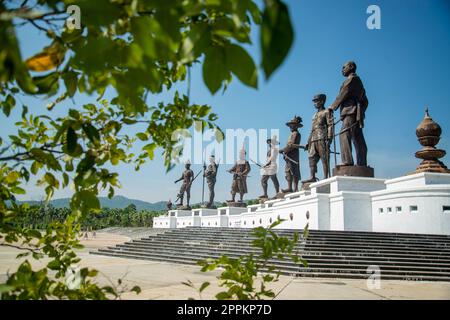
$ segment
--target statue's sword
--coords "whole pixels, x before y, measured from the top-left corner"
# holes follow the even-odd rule
[[[296,144],[293,144],[292,143],[293,147],[305,150],[305,151],[309,151],[306,148],[306,146],[304,146]],[[310,141],[311,143],[314,142],[326,140],[328,140],[328,138],[325,138],[321,139],[317,139]],[[330,151],[331,153],[340,154],[339,152],[335,152],[334,150],[334,152]]]
[[[337,161],[336,144],[336,139],[334,133],[335,135],[335,124],[336,124],[334,120],[334,115],[332,115],[333,117],[332,131],[333,135],[333,148],[334,158],[335,168],[337,165]],[[340,121],[339,119],[338,123]],[[330,173],[329,176],[331,176]]]
[[[263,166],[257,162],[253,160],[250,158],[249,159],[249,160],[259,167],[262,168],[263,168]]]
[[[300,163],[297,161],[296,161],[285,154],[282,155],[286,158],[284,159],[287,159],[295,164],[299,165],[298,164]]]
[[[205,172],[206,164],[204,161],[203,171],[203,175],[202,190],[202,203],[204,206],[204,197],[205,181]]]

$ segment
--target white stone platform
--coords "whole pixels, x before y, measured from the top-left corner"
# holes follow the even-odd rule
[[[286,195],[283,199],[269,200],[261,204],[251,205],[246,208],[228,207],[223,207],[216,209],[196,209],[184,212],[177,210],[168,211],[167,216],[158,217],[154,219],[154,228],[171,228],[192,226],[215,227],[233,227],[252,228],[260,226],[267,227],[279,217],[285,220],[278,228],[289,229],[303,229],[307,223],[310,229],[329,230],[392,232],[438,234],[450,234],[450,174],[436,173],[419,173],[389,180],[372,178],[337,176],[311,184],[309,191],[302,191]]]

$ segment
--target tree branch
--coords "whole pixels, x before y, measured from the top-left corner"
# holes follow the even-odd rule
[[[33,26],[42,31],[47,32],[47,29],[44,28],[40,26],[34,21],[33,20],[35,19],[27,19],[27,21],[29,21]]]
[[[26,151],[22,152],[19,152],[15,154],[8,156],[4,157],[0,157],[0,161],[24,161],[29,160],[32,156],[30,152],[31,151]],[[60,154],[64,154],[64,152],[59,150],[50,149],[50,145],[48,144],[44,144],[44,145],[38,148],[39,149],[52,153]],[[61,145],[62,144],[54,146],[57,147]],[[25,157],[26,158],[21,158],[21,157]]]
[[[30,252],[39,254],[42,248],[40,248],[40,247],[36,249],[28,247],[24,247],[7,243],[0,243],[0,247],[1,246],[9,247],[21,250],[25,250],[30,251]]]

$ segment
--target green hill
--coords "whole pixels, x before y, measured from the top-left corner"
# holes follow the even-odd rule
[[[116,208],[121,209],[126,207],[131,204],[134,204],[138,210],[143,210],[158,211],[165,210],[166,206],[166,202],[160,201],[155,203],[151,203],[140,200],[133,199],[129,199],[123,196],[115,196],[111,199],[104,197],[99,197],[100,202],[102,207]],[[60,199],[55,199],[50,201],[51,205],[57,208],[69,207],[70,198],[62,198]],[[40,203],[40,201],[22,201],[22,203],[28,203],[31,205],[36,205]]]

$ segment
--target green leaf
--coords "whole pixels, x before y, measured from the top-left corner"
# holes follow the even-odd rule
[[[108,193],[108,198],[111,199],[115,196],[114,195],[115,192],[113,187],[110,187]]]
[[[266,80],[270,78],[274,71],[279,67],[286,57],[292,45],[294,37],[293,27],[292,27],[288,9],[286,5],[281,0],[272,0],[267,2],[263,15],[263,19],[261,27],[261,39],[260,39],[262,54],[262,64],[265,74]]]
[[[77,87],[78,80],[77,77],[77,73],[72,71],[68,72],[63,76],[63,78],[67,91],[68,95],[71,97],[73,97],[76,91]]]
[[[68,186],[69,182],[69,178],[68,174],[64,172],[63,175],[63,187],[64,187]]]
[[[21,188],[16,186],[16,187],[11,188],[11,192],[15,194],[26,194],[26,191],[25,190]]]
[[[14,27],[11,21],[2,21],[2,26],[0,29],[1,48],[2,81],[9,80],[12,82],[15,79],[20,88],[27,94],[34,94],[37,88],[35,86],[32,81],[25,64],[21,56],[19,44],[17,40]]]
[[[59,183],[54,176],[54,175],[48,172],[44,174],[44,179],[50,186],[54,186],[56,187]]]
[[[96,195],[91,191],[85,190],[83,190],[76,193],[76,197],[80,204],[83,209],[88,210],[86,209],[99,210],[101,207],[100,202]]]
[[[21,114],[22,119],[26,120],[25,119],[26,115],[28,112],[28,107],[24,105],[23,104],[22,116]]]
[[[15,107],[16,101],[12,95],[8,95],[3,103],[2,102],[3,110],[4,114],[8,117],[10,114],[11,110]]]
[[[61,266],[61,262],[57,260],[54,260],[50,261],[47,265],[48,268],[52,270],[59,270],[59,269]]]
[[[146,151],[149,158],[152,159],[154,158],[154,151],[156,147],[156,144],[154,143],[150,143],[143,147],[143,150]]]
[[[188,33],[182,43],[181,50],[181,63],[188,63],[193,61],[199,57],[209,45],[211,36],[210,29],[207,23],[199,23],[193,25]]]
[[[69,109],[69,113],[68,111],[69,116],[76,120],[80,120],[81,116],[81,115],[79,111],[74,109]]]
[[[214,132],[216,141],[219,143],[221,143],[224,139],[225,135],[224,135],[223,131],[218,128],[216,128],[216,130]]]
[[[58,82],[59,78],[59,76],[57,72],[53,72],[43,76],[39,76],[33,77],[33,81],[36,86],[37,86],[38,90],[37,94],[47,94],[50,96],[56,94],[58,90],[59,86]]]
[[[200,293],[204,291],[210,284],[210,282],[204,282],[201,286],[199,290]]]
[[[217,294],[215,295],[217,296],[215,296],[217,300],[227,300],[231,298],[229,294],[226,292],[221,292]]]
[[[67,132],[67,150],[69,155],[73,155],[76,151],[77,147],[77,135],[75,131],[72,127],[68,127]]]
[[[15,289],[14,286],[4,284],[0,284],[0,295],[7,292],[11,291]]]
[[[257,88],[257,79],[258,81],[257,73],[257,69],[255,64],[253,60],[246,50],[241,47],[242,46],[232,44],[225,46],[228,67],[238,78],[242,82],[250,87]]]
[[[20,178],[20,174],[16,171],[12,171],[6,176],[5,181],[7,184],[11,184],[15,182]]]
[[[141,288],[138,286],[134,286],[131,290],[131,291],[137,293],[135,294],[140,294],[141,292]]]
[[[79,6],[82,15],[81,19],[83,24],[97,28],[101,26],[105,26],[116,22],[120,17],[121,13],[124,13],[123,9],[125,6],[118,5],[116,2],[108,0],[79,0],[74,3]]]
[[[226,67],[227,66],[225,52],[223,47],[216,46],[212,46],[206,51],[205,55],[205,59],[203,65],[203,76],[205,83],[212,94],[214,94],[219,90],[222,85],[222,82],[228,78],[229,72]]]
[[[303,238],[305,238],[305,239],[309,237],[309,222],[305,227],[303,231]]]
[[[146,133],[140,132],[141,133],[137,133],[136,136],[142,141],[147,141],[149,137],[150,136]]]
[[[37,161],[34,161],[31,166],[31,173],[35,175],[37,174],[39,169],[40,169],[41,165],[41,163]]]
[[[90,141],[96,145],[98,145],[100,142],[100,135],[98,130],[92,125],[88,123],[86,123],[82,125],[82,128],[85,133]]]
[[[156,30],[160,28],[157,21],[147,16],[139,16],[131,19],[131,32],[133,35],[135,45],[136,44],[139,46],[144,55],[148,56],[150,58],[156,58],[156,46],[154,38],[150,35],[150,30]]]

